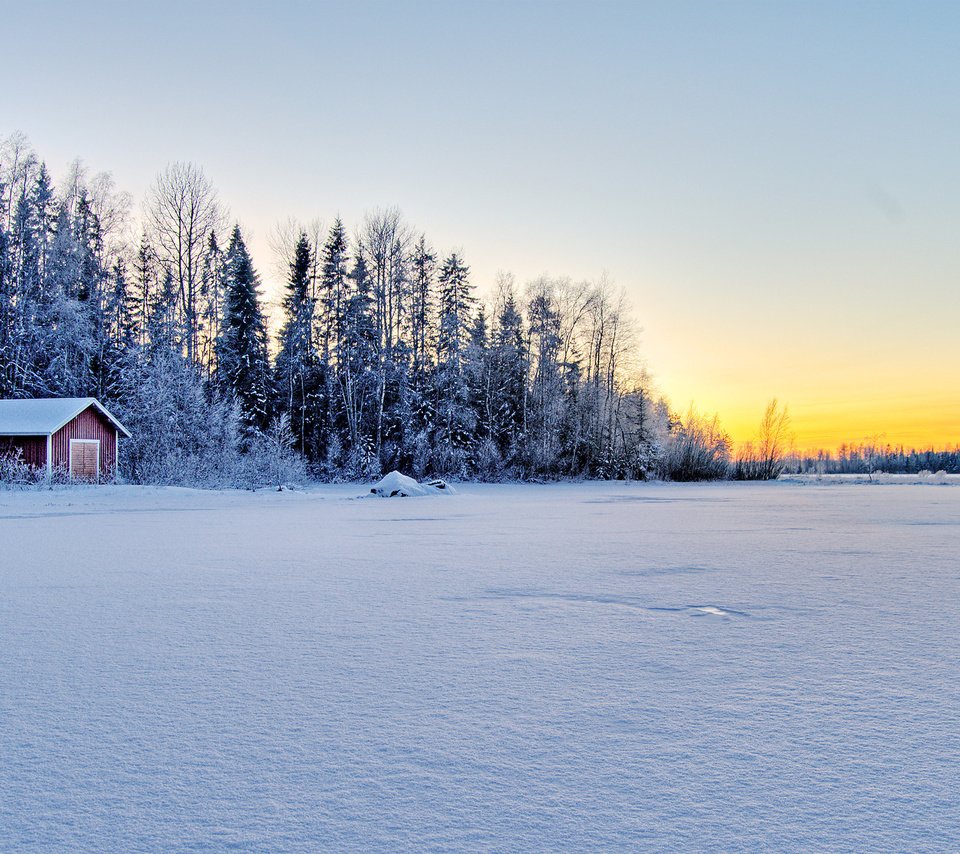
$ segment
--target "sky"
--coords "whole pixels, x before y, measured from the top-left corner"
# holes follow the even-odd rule
[[[679,410],[716,411],[735,439],[749,439],[771,397],[789,406],[799,448],[874,440],[920,446],[960,443],[960,50],[960,4],[925,2],[662,2],[118,3],[0,2],[4,48],[0,53],[0,136],[22,130],[57,177],[77,157],[140,199],[168,162],[191,161],[202,167],[247,235],[270,298],[280,290],[269,237],[286,218],[358,224],[370,209],[394,205],[443,252],[461,249],[480,295],[491,293],[498,271],[512,272],[520,286],[542,274],[594,280],[605,275],[625,290],[641,328],[642,356],[657,386]]]

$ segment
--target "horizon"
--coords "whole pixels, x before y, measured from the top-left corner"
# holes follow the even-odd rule
[[[843,442],[955,448],[960,414],[955,327],[960,305],[960,251],[950,229],[960,211],[960,173],[955,152],[960,116],[951,84],[960,68],[952,40],[960,10],[947,4],[832,7],[828,4],[764,6],[498,3],[450,9],[439,4],[363,5],[350,11],[285,4],[268,14],[253,4],[204,6],[185,32],[177,28],[183,4],[134,11],[110,4],[45,3],[9,11],[10,30],[44,33],[44,67],[27,76],[30,42],[19,39],[0,60],[5,78],[19,81],[9,94],[2,136],[22,130],[57,181],[76,157],[93,172],[106,171],[140,204],[158,172],[172,161],[191,161],[202,167],[247,238],[269,302],[276,303],[282,285],[268,241],[273,227],[291,217],[330,224],[339,213],[352,233],[366,210],[394,205],[443,252],[461,248],[479,296],[489,297],[498,271],[512,272],[520,286],[543,275],[595,280],[606,274],[627,292],[642,331],[640,352],[659,390],[681,414],[692,401],[701,412],[716,412],[736,441],[750,440],[771,397],[790,407],[797,448],[834,450]],[[76,46],[86,46],[83,99],[64,83],[77,65]],[[311,33],[339,34],[311,52]],[[331,79],[343,86],[328,115]],[[169,45],[179,45],[179,63],[169,64]],[[260,46],[255,56],[236,49],[243,44]]]

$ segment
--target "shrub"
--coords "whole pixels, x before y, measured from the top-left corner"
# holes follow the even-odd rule
[[[674,427],[668,439],[661,463],[661,478],[677,481],[694,481],[724,479],[730,474],[730,437],[721,427],[718,416],[702,416],[692,406],[683,421]]]

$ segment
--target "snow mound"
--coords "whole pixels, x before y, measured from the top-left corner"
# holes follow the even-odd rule
[[[456,491],[444,481],[439,479],[434,479],[422,484],[409,477],[404,475],[397,471],[392,471],[384,477],[370,489],[370,494],[385,498],[422,496],[446,493],[451,494]]]

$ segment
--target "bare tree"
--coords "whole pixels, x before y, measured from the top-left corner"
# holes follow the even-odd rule
[[[760,426],[756,443],[748,442],[743,445],[737,458],[734,477],[743,480],[768,480],[775,479],[783,472],[787,455],[792,444],[791,423],[788,409],[780,405],[775,397],[767,404]]]
[[[760,426],[759,437],[759,451],[764,479],[775,479],[783,472],[784,460],[792,440],[790,429],[791,422],[788,409],[780,405],[775,397],[768,403]]]
[[[5,231],[11,232],[18,198],[26,195],[29,186],[35,179],[40,163],[26,136],[20,132],[15,132],[0,142],[0,208],[5,220],[3,224]]]
[[[358,243],[363,243],[368,252],[375,305],[375,317],[379,340],[377,374],[378,381],[376,427],[376,451],[378,455],[382,446],[384,410],[386,395],[387,373],[394,361],[394,347],[399,341],[405,318],[410,308],[411,287],[408,266],[410,250],[414,239],[414,232],[405,222],[399,208],[393,207],[367,213]]]
[[[147,198],[147,217],[153,236],[154,247],[160,260],[172,273],[177,291],[187,357],[193,362],[197,359],[200,330],[199,298],[202,286],[203,257],[211,234],[222,227],[222,211],[213,185],[200,168],[190,163],[173,163],[160,173]]]

